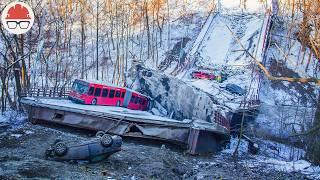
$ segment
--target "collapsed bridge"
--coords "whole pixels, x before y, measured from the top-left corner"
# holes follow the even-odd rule
[[[141,111],[135,111],[119,107],[102,106],[84,105],[72,103],[71,101],[62,98],[44,97],[24,97],[21,101],[28,113],[28,117],[31,122],[36,123],[40,120],[52,123],[55,123],[78,128],[98,131],[102,130],[112,134],[124,136],[144,138],[157,140],[161,140],[179,145],[182,149],[186,149],[189,154],[198,154],[218,151],[229,139],[229,130],[226,128],[216,123],[211,123],[199,120],[187,120],[179,121],[153,115],[147,112]]]

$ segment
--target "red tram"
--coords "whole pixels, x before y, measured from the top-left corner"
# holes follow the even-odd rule
[[[112,86],[95,82],[88,81],[84,80],[76,79],[73,84],[68,98],[74,102],[85,104],[100,105],[125,107],[129,109],[136,110],[144,110],[142,111],[148,110],[150,102],[150,98],[137,92],[127,88]]]

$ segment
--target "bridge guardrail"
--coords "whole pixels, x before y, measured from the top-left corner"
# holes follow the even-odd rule
[[[69,94],[70,90],[70,88],[57,88],[50,87],[46,88],[31,88],[28,90],[22,91],[21,96],[24,97],[46,97],[67,98]]]

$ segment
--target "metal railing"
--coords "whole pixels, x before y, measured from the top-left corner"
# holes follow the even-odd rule
[[[70,90],[70,88],[58,88],[48,87],[46,88],[31,88],[28,90],[23,91],[21,94],[22,97],[45,97],[62,98],[67,98],[69,94]]]
[[[259,106],[260,106],[261,102],[259,98],[259,95],[257,94],[253,96],[248,100],[244,101],[245,100],[241,101],[240,106],[240,108],[245,109],[253,108]]]
[[[215,111],[214,118],[215,122],[220,125],[228,129],[229,131],[230,129],[230,121],[219,112],[217,111]]]

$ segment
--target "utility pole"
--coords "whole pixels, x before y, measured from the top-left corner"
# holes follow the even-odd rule
[[[98,39],[99,35],[99,31],[98,27],[99,28],[98,24],[99,20],[98,17],[99,19],[98,15],[99,17],[98,9],[99,11],[99,0],[95,1],[97,2],[97,6],[96,19],[96,80],[99,80],[99,63],[98,58],[99,60],[98,55],[99,54],[98,47],[99,43]]]

